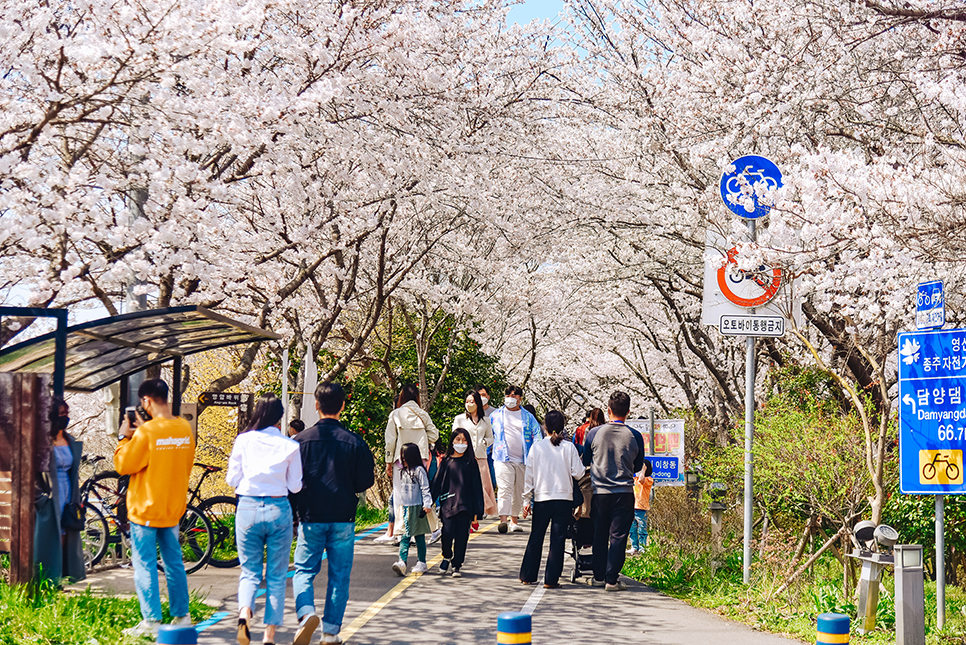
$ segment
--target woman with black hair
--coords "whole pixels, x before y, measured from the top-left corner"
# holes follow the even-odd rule
[[[536,583],[547,528],[550,527],[550,543],[545,575],[545,588],[551,589],[560,587],[559,580],[563,567],[566,533],[573,508],[573,479],[584,475],[584,467],[573,443],[564,440],[564,417],[561,412],[554,410],[548,413],[545,420],[549,436],[533,445],[528,456],[524,486],[524,516],[529,515],[532,506],[533,518],[530,535],[520,571],[520,582],[529,585]]]
[[[283,621],[286,579],[293,537],[293,517],[288,495],[302,489],[302,466],[298,442],[282,435],[281,424],[284,413],[282,403],[273,393],[261,395],[256,403],[246,430],[237,437],[229,459],[226,483],[236,489],[239,499],[235,522],[236,538],[241,567],[238,589],[239,614],[237,640],[242,645],[250,645],[250,628],[257,589],[261,580],[264,561],[267,592],[266,599],[264,644],[274,643],[275,630]]]
[[[497,506],[487,458],[487,450],[494,442],[492,429],[489,422],[484,413],[484,406],[481,395],[475,390],[470,389],[464,395],[465,413],[455,417],[451,428],[454,432],[458,429],[465,429],[470,437],[471,457],[475,458],[481,473],[484,498],[484,513],[491,515],[497,515]],[[474,529],[479,526],[474,523]]]
[[[445,574],[452,567],[452,577],[460,578],[473,518],[483,514],[484,500],[481,472],[472,450],[471,436],[465,428],[455,428],[452,433],[450,446],[440,465],[437,476],[433,482],[433,498],[439,500],[442,525],[442,560],[439,566],[440,572]]]
[[[68,405],[62,398],[53,398],[49,418],[51,423],[49,451],[44,459],[46,466],[38,480],[39,493],[37,497],[34,531],[34,560],[39,566],[41,576],[54,582],[64,577],[74,581],[85,579],[86,574],[80,525],[68,526],[69,521],[64,512],[68,505],[79,501],[79,470],[83,447],[83,442],[76,440],[66,429],[70,422]]]

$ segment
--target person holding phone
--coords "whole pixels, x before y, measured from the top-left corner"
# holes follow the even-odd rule
[[[195,443],[191,427],[187,421],[173,415],[168,400],[169,388],[161,379],[150,379],[143,382],[138,389],[139,407],[126,411],[120,431],[120,441],[114,453],[114,469],[121,475],[131,475],[126,499],[130,523],[132,558],[135,585],[141,609],[142,621],[126,633],[136,636],[156,636],[162,616],[157,563],[159,550],[164,567],[171,613],[175,624],[190,625],[188,586],[179,541],[179,522],[186,509],[189,479],[194,459]]]

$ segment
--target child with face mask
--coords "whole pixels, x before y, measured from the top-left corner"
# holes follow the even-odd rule
[[[468,431],[462,428],[458,428],[453,431],[449,448],[441,463],[433,485],[433,497],[439,499],[440,505],[439,515],[443,525],[442,534],[442,551],[443,559],[439,566],[440,572],[444,574],[451,570],[454,578],[461,577],[461,568],[464,562],[471,523],[476,516],[482,515],[484,509],[482,480],[479,467],[472,451],[472,441]]]

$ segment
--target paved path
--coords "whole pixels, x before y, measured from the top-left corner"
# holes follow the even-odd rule
[[[505,611],[529,611],[533,617],[533,643],[691,645],[713,642],[717,645],[789,645],[800,642],[757,631],[668,597],[630,580],[628,592],[612,593],[563,580],[562,589],[546,590],[541,585],[525,586],[518,583],[518,572],[528,533],[498,535],[495,523],[484,523],[482,531],[472,536],[461,580],[439,575],[437,565],[440,558],[438,545],[429,546],[429,573],[397,578],[389,568],[397,558],[396,548],[373,543],[371,531],[357,541],[348,608],[341,636],[347,643],[364,645],[496,643],[496,616]],[[227,645],[235,642],[235,626],[237,571],[207,568],[188,577],[190,586],[220,605],[215,624],[203,625],[198,638],[201,645]],[[134,593],[130,569],[119,569],[93,575],[87,582],[116,593]],[[285,623],[277,635],[277,644],[291,643],[295,627],[294,602],[289,585]],[[324,567],[316,582],[317,605],[320,611],[326,582]],[[260,643],[262,631],[258,623],[253,626],[253,643]],[[256,605],[256,620],[263,613],[263,595]],[[565,566],[565,578],[571,569],[569,560]],[[415,546],[411,551],[410,563],[415,560]]]

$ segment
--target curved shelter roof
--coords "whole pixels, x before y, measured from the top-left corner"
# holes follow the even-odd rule
[[[65,384],[67,390],[91,392],[100,389],[151,366],[200,352],[235,345],[281,338],[278,334],[231,319],[198,306],[185,306],[130,313],[91,321],[68,327]],[[0,372],[30,372],[53,373],[55,361],[55,333],[51,332],[0,350]]]

